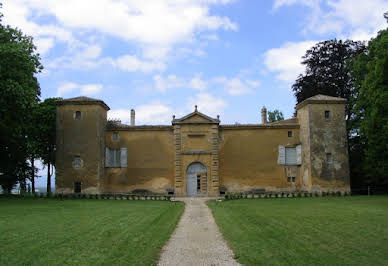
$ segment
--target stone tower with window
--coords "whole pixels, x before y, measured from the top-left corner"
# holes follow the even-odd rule
[[[345,117],[345,99],[322,95],[317,95],[307,99],[296,106],[297,112],[297,116],[300,126],[300,134],[302,162],[301,168],[302,188],[306,190],[312,191],[333,190],[331,191],[349,190],[349,169],[347,143],[347,135]]]
[[[56,178],[56,183],[57,193],[100,193],[104,175],[105,130],[107,121],[107,112],[109,108],[103,101],[86,97],[77,97],[64,100],[58,102],[57,111],[57,129]]]

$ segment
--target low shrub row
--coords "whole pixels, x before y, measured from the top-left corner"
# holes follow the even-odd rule
[[[318,192],[307,192],[303,191],[293,192],[289,192],[285,191],[287,192],[272,192],[256,193],[242,192],[232,193],[228,192],[225,196],[226,200],[250,198],[284,198],[305,197],[315,197],[336,196],[349,196],[352,194],[349,192],[340,191],[334,192],[336,191]]]
[[[61,194],[61,193],[49,195],[45,193],[37,193],[33,194],[29,194],[9,195],[3,195],[9,197],[25,198],[29,197],[38,198],[45,198],[68,199],[87,199],[110,200],[159,200],[166,201],[164,200],[170,201],[172,196],[170,195],[156,195],[148,194],[150,195],[128,194],[118,194],[114,193],[104,194],[81,194],[77,193],[69,194]]]

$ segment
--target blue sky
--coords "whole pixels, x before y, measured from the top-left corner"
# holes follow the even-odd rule
[[[25,33],[33,36],[45,69],[38,77],[41,86],[42,98],[59,96],[65,98],[83,95],[102,99],[110,106],[109,117],[120,119],[125,123],[129,122],[129,109],[136,109],[136,124],[169,124],[173,115],[181,116],[193,111],[196,103],[200,112],[213,116],[221,115],[221,123],[260,123],[260,108],[265,105],[269,110],[280,109],[287,118],[292,116],[295,101],[290,87],[299,74],[304,71],[299,61],[304,52],[318,41],[332,38],[366,40],[376,35],[377,31],[388,27],[382,13],[388,11],[388,0],[276,0],[272,1],[232,0],[18,0],[3,0],[4,23],[18,27]],[[38,182],[44,184],[44,178]]]

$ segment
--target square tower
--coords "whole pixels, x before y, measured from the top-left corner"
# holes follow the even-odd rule
[[[300,138],[302,145],[302,169],[301,169],[303,189],[311,191],[350,191],[349,173],[348,150],[347,136],[345,114],[345,109],[346,99],[322,95],[316,95],[305,100],[296,106],[297,116],[300,126]]]
[[[107,120],[107,112],[109,108],[103,101],[96,99],[85,97],[77,97],[59,101],[57,106],[56,133],[57,142],[56,161],[56,193],[84,193],[93,194],[101,192],[101,186],[104,175],[105,132]]]

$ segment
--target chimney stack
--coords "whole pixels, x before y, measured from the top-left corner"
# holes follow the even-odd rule
[[[131,109],[131,117],[130,124],[131,126],[135,126],[135,110],[133,109]]]
[[[261,114],[262,124],[266,124],[267,122],[267,110],[264,105],[263,108],[261,110]]]

